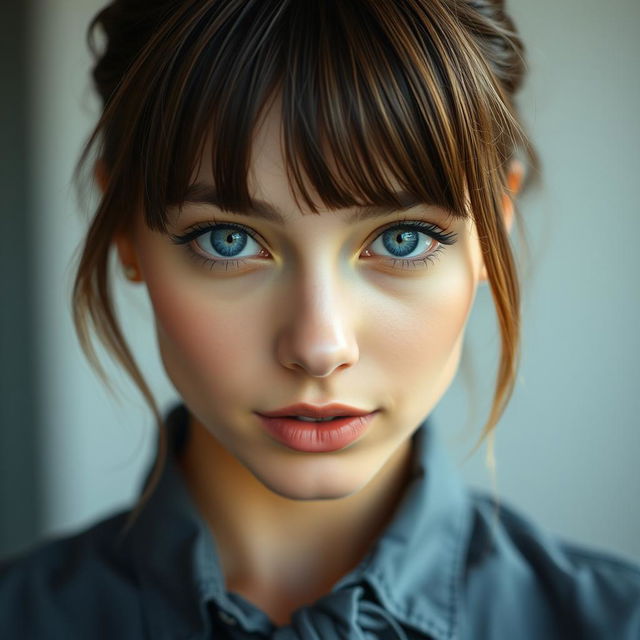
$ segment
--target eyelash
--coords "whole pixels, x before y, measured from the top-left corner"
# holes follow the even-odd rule
[[[433,224],[421,221],[404,219],[398,222],[394,222],[382,228],[371,244],[377,240],[384,233],[392,229],[400,229],[420,232],[435,240],[439,243],[437,248],[424,258],[399,259],[382,257],[390,262],[392,267],[402,270],[415,269],[418,263],[423,263],[425,267],[436,258],[437,254],[444,250],[445,246],[455,244],[457,235],[453,232],[446,233]],[[213,270],[217,264],[222,263],[226,264],[226,271],[233,270],[246,263],[248,259],[213,259],[206,257],[192,248],[191,242],[208,232],[212,231],[217,228],[234,229],[245,233],[260,244],[260,238],[250,229],[237,223],[208,222],[206,223],[198,223],[182,234],[169,234],[170,240],[177,245],[185,245],[191,258]],[[399,263],[413,265],[410,267],[395,267]]]

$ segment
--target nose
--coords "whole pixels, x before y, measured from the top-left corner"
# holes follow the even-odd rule
[[[340,281],[338,276],[316,271],[315,275],[297,278],[291,293],[287,295],[287,302],[283,323],[277,337],[276,351],[278,359],[284,367],[294,370],[301,370],[310,376],[322,378],[331,375],[334,371],[352,366],[358,361],[359,351],[355,331],[355,325],[357,313],[354,295]]]

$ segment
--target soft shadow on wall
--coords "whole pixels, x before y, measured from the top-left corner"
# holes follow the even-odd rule
[[[42,525],[41,465],[38,456],[39,416],[39,397],[35,356],[37,338],[33,321],[36,309],[34,283],[33,202],[30,196],[28,152],[29,130],[29,89],[27,33],[31,2],[0,2],[0,83],[3,88],[0,100],[0,191],[2,195],[0,216],[0,556],[26,547],[41,533]]]

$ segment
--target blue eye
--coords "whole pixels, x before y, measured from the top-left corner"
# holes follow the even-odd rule
[[[404,221],[400,223],[394,223],[383,230],[370,246],[378,256],[384,252],[388,252],[392,255],[387,260],[393,268],[408,270],[428,266],[428,262],[433,261],[436,255],[443,250],[445,245],[452,245],[455,241],[456,233],[446,233],[433,224],[420,221]],[[370,249],[365,250],[370,255]]]
[[[213,251],[218,253],[221,257],[228,258],[235,258],[242,257],[241,253],[248,245],[251,250],[251,243],[257,245],[258,243],[244,230],[230,226],[217,225],[196,238],[195,242],[202,251],[209,254]],[[245,258],[255,254],[255,250],[252,250]]]

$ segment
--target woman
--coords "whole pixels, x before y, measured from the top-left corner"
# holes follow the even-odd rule
[[[449,386],[458,368],[466,323],[480,282],[491,287],[501,338],[501,356],[493,406],[481,436],[491,435],[509,398],[518,362],[519,286],[509,242],[516,192],[538,164],[513,102],[524,76],[524,48],[501,2],[446,0],[347,0],[306,3],[281,0],[115,0],[96,16],[88,33],[101,26],[108,39],[92,73],[105,109],[80,159],[79,168],[89,165],[103,194],[85,241],[74,290],[75,317],[81,343],[99,371],[91,343],[92,328],[128,371],[148,401],[158,423],[158,454],[137,505],[72,537],[51,542],[5,566],[0,575],[0,632],[14,638],[505,638],[640,638],[640,570],[618,559],[558,541],[513,510],[465,489],[444,455],[428,417]],[[183,402],[163,418],[122,336],[110,296],[109,262],[114,249],[128,279],[149,291],[162,361]]]

